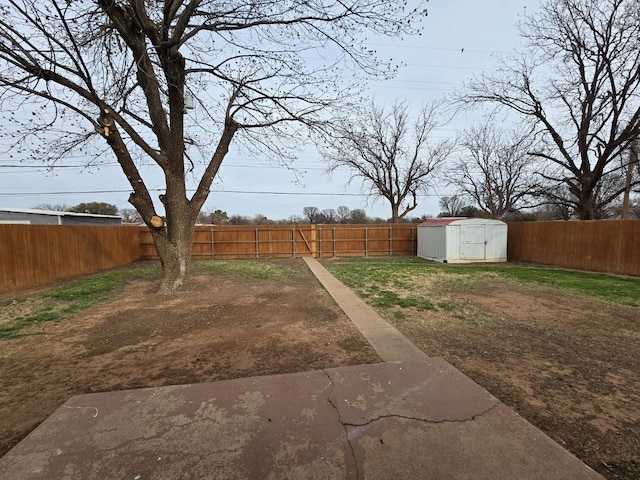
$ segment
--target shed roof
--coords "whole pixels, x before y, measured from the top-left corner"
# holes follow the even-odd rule
[[[487,219],[482,218],[462,217],[444,217],[440,218],[436,218],[427,220],[423,222],[418,225],[420,227],[440,227],[450,225],[475,224],[477,225],[496,224],[505,224],[501,220]]]

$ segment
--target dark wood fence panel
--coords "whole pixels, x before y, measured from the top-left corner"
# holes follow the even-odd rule
[[[140,231],[137,227],[22,225],[0,225],[0,294],[36,287],[60,280],[91,273],[130,263],[140,258]]]
[[[605,220],[599,221],[541,222],[526,222],[510,223],[508,229],[508,260],[531,262],[582,270],[632,275],[640,275],[640,220]]]
[[[317,225],[213,226],[195,226],[192,254],[194,258],[232,259],[237,258],[269,258],[311,256],[318,257],[351,256],[414,255],[416,250],[416,224],[393,225]],[[148,229],[141,229],[141,252],[143,258],[157,258],[157,253]]]

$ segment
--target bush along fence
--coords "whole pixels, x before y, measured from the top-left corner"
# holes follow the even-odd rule
[[[382,225],[296,225],[290,226],[276,225],[254,226],[195,226],[193,253],[193,258],[229,259],[250,258],[275,258],[309,256],[318,257],[415,255],[416,249],[417,228],[415,224],[386,224]],[[144,229],[141,234],[141,258],[152,259],[158,258],[149,232]]]

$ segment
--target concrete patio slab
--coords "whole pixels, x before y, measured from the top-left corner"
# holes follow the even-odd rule
[[[92,394],[72,398],[0,460],[0,478],[16,480],[29,479],[358,479],[596,479],[601,477],[441,358],[336,368],[320,371],[222,381],[211,383]]]

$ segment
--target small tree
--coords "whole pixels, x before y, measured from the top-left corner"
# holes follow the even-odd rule
[[[209,213],[201,212],[198,217],[199,222],[202,223],[214,224],[218,225],[227,223],[229,219],[227,212],[218,209],[214,211]]]
[[[354,209],[350,211],[349,219],[349,223],[356,224],[363,224],[368,223],[368,218],[364,209]]]
[[[324,209],[321,213],[321,223],[331,224],[336,223],[337,219],[337,217],[336,210],[332,209]]]
[[[419,195],[427,190],[433,173],[445,160],[452,150],[452,143],[448,141],[434,141],[433,136],[434,131],[440,124],[436,104],[426,105],[421,109],[415,122],[411,123],[409,117],[409,109],[406,103],[397,102],[388,110],[377,106],[372,102],[363,112],[338,120],[323,151],[325,158],[329,161],[331,170],[341,167],[346,167],[353,171],[352,179],[359,178],[372,196],[381,196],[389,202],[391,209],[391,221],[395,223],[417,207]]]
[[[441,211],[438,216],[441,217],[457,217],[461,216],[464,209],[468,207],[468,204],[462,195],[456,194],[455,195],[447,196],[442,197],[439,201]]]
[[[118,207],[114,205],[103,202],[89,202],[87,203],[81,203],[73,207],[68,210],[69,212],[80,213],[84,213],[104,215],[118,215]]]
[[[228,223],[231,225],[250,225],[252,221],[251,219],[245,216],[239,215],[233,215],[229,218]]]
[[[342,224],[347,223],[348,223],[351,212],[349,208],[346,206],[339,206],[336,210],[336,217],[338,222]]]
[[[70,206],[66,204],[56,204],[42,203],[44,204],[39,204],[34,207],[35,209],[51,211],[62,211],[60,212],[70,211]]]
[[[120,209],[119,213],[124,223],[133,224],[144,224],[143,220],[139,213],[134,209]]]
[[[303,214],[306,218],[309,223],[317,223],[318,221],[319,211],[318,207],[310,206],[308,206],[303,208]]]

